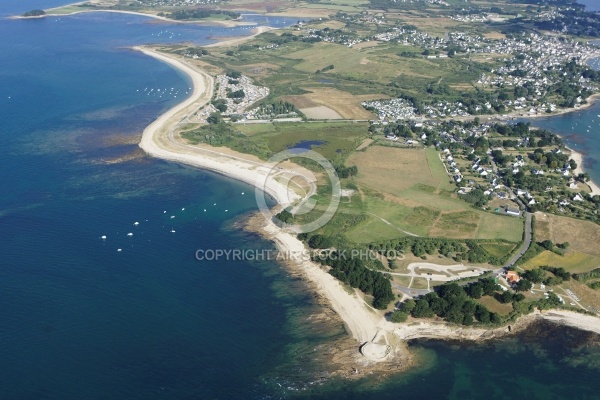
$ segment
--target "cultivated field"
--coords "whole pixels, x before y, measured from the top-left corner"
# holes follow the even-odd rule
[[[568,250],[564,256],[559,255],[550,251],[545,251],[522,265],[522,268],[527,269],[533,269],[540,266],[549,266],[562,267],[572,273],[589,271],[596,268],[600,268],[600,257],[576,251]]]
[[[375,115],[362,107],[361,102],[369,100],[387,98],[390,97],[382,94],[366,95],[355,95],[333,88],[324,88],[305,87],[301,88],[309,93],[298,95],[285,96],[281,99],[291,103],[300,109],[310,108],[320,106],[325,106],[333,110],[345,119],[374,119]]]
[[[430,168],[427,149],[407,149],[378,146],[371,146],[365,151],[352,154],[347,161],[347,165],[356,165],[359,169],[359,174],[356,181],[368,187],[395,195],[399,195],[417,183],[431,187],[436,191],[440,184],[448,179],[446,173],[442,175]]]

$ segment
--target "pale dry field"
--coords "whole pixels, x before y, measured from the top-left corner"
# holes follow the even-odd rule
[[[600,256],[600,226],[591,222],[576,219],[538,212],[535,214],[536,224],[536,241],[551,240],[555,243],[570,242],[569,249],[592,255]]]
[[[417,183],[422,183],[437,187],[439,180],[434,178],[429,168],[426,151],[421,149],[403,149],[379,146],[372,146],[365,151],[353,153],[348,159],[347,164],[358,166],[359,173],[356,179],[370,187],[390,193],[397,194]]]
[[[323,106],[327,107],[333,110],[344,119],[373,119],[375,115],[362,107],[361,102],[369,100],[387,98],[387,96],[381,94],[365,95],[355,95],[333,88],[302,88],[311,92],[306,94],[285,96],[281,99],[293,104],[299,109]]]
[[[342,119],[342,117],[335,111],[325,106],[317,106],[315,107],[303,108],[299,110],[307,117],[311,119]]]

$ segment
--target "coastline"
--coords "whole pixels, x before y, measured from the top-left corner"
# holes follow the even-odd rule
[[[262,33],[273,30],[276,30],[277,28],[266,26],[257,26],[254,30],[252,35],[235,38],[227,39],[213,43],[203,46],[208,48],[212,47],[231,46],[237,45],[241,44]]]
[[[176,58],[145,48],[133,48],[170,65],[192,78],[194,87],[192,95],[163,114],[145,129],[139,146],[151,156],[212,171],[249,184],[271,195],[280,206],[286,206],[299,199],[289,189],[268,175],[272,167],[263,161],[230,151],[204,146],[191,146],[176,140],[173,136],[175,128],[193,112],[209,101],[212,95],[213,80],[208,74]],[[299,256],[288,259],[288,266],[301,274],[327,302],[343,322],[349,334],[360,345],[372,342],[377,351],[363,352],[365,362],[388,361],[407,351],[397,343],[398,339],[431,338],[469,340],[485,340],[509,334],[506,327],[492,329],[460,327],[443,322],[427,321],[402,324],[395,324],[388,321],[365,303],[355,290],[349,290],[319,265]],[[252,229],[275,243],[278,249],[286,255],[305,255],[306,247],[293,233],[285,231],[259,215]],[[580,314],[563,311],[555,311],[521,317],[515,325],[525,326],[538,318],[543,318],[582,329],[600,333],[598,318],[592,317],[584,323]],[[383,346],[386,351],[379,351]]]
[[[574,176],[585,172],[583,155],[572,148],[566,147],[571,153],[570,158],[574,160],[577,164],[577,168],[573,172]],[[591,195],[600,195],[600,187],[594,182],[591,180],[584,183],[589,187]]]
[[[188,21],[177,20],[164,17],[155,14],[123,10],[97,9],[81,9],[83,10],[70,12],[62,14],[47,14],[36,16],[27,16],[19,15],[8,17],[10,19],[37,19],[49,17],[56,17],[69,16],[86,13],[97,12],[117,13],[135,15],[147,17],[170,23],[207,25],[215,25],[227,27],[246,26],[251,26],[256,25],[255,23],[240,21],[242,20],[210,20],[204,21],[200,20]],[[77,2],[58,7],[47,9],[44,11],[64,8],[62,7],[72,6],[85,3],[83,2]]]
[[[185,164],[212,171],[249,184],[269,194],[283,208],[299,198],[294,193],[290,193],[288,188],[269,175],[272,167],[259,159],[254,160],[249,156],[244,158],[218,151],[214,148],[187,145],[176,141],[171,134],[180,121],[186,118],[190,110],[194,110],[211,100],[213,83],[212,77],[174,58],[143,47],[134,47],[134,49],[168,64],[180,70],[191,78],[194,85],[193,93],[190,97],[169,110],[153,122],[144,130],[139,146],[148,154],[154,157]],[[351,297],[336,279],[313,262],[303,261],[301,256],[306,250],[304,244],[293,235],[282,230],[271,222],[264,220],[265,224],[262,230],[285,253],[299,256],[294,262],[318,288],[319,292],[331,302],[334,309],[345,323],[350,333],[358,342],[362,343],[372,340],[376,335],[379,328],[376,314],[368,309],[364,303],[355,295]],[[289,171],[296,176],[299,171]]]
[[[213,171],[249,184],[265,192],[282,205],[286,206],[297,200],[298,196],[271,176],[273,166],[256,159],[238,157],[225,149],[213,148],[209,146],[194,146],[178,142],[174,137],[174,129],[191,114],[209,102],[212,96],[214,82],[211,76],[174,57],[168,56],[146,48],[137,46],[133,49],[166,63],[187,75],[192,80],[193,88],[192,94],[185,100],[167,111],[145,128],[139,146],[148,154],[155,157]],[[298,171],[291,172],[283,170],[277,173],[279,177],[288,172],[294,175],[298,175]]]
[[[543,114],[531,115],[521,114],[514,112],[503,115],[490,115],[478,116],[481,118],[487,118],[488,121],[495,119],[502,121],[507,121],[513,119],[531,119],[550,118],[587,109],[594,105],[596,101],[600,100],[600,93],[595,93],[586,99],[586,103],[576,108],[563,108],[550,114]],[[575,150],[567,146],[564,146],[571,152],[570,157],[576,162],[578,167],[572,172],[576,175],[585,172],[583,155]],[[600,195],[600,186],[591,179],[590,181],[584,183],[589,187],[591,195]],[[562,138],[558,133],[557,135]]]

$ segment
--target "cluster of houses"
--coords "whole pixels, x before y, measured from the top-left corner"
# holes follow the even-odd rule
[[[247,108],[254,103],[268,96],[269,94],[269,88],[254,85],[249,77],[242,75],[238,78],[234,79],[226,75],[217,75],[215,82],[215,99],[222,99],[228,107],[224,114],[231,115],[238,115],[245,119],[258,119],[254,110],[246,112]],[[213,104],[209,104],[197,113],[197,120],[205,120],[209,115],[218,110]],[[229,98],[228,93],[237,92],[241,90],[245,93],[243,97]]]
[[[449,149],[445,148],[442,152],[443,156],[445,159],[444,161],[447,165],[446,169],[449,175],[451,175],[456,183],[462,183],[463,177]]]
[[[378,115],[380,121],[411,120],[417,118],[416,110],[411,102],[402,98],[395,98],[397,99],[368,101],[362,102],[361,105],[367,109],[371,110],[375,110]]]
[[[450,16],[450,19],[460,22],[485,22],[489,20],[489,19],[486,13],[481,13],[483,14],[472,14],[462,15],[458,14],[456,15]]]
[[[469,116],[470,115],[465,106],[459,101],[453,103],[446,101],[442,101],[437,103],[429,105],[424,105],[424,114],[432,118],[440,117],[444,117]]]
[[[413,120],[418,118],[429,117],[429,118],[446,117],[469,116],[465,106],[460,101],[454,102],[442,101],[429,105],[423,106],[423,114],[419,114],[411,102],[403,98],[393,98],[395,99],[366,101],[360,104],[367,109],[375,111],[381,121],[386,121],[391,122],[399,120]]]
[[[299,28],[297,29],[302,31],[302,33],[299,37],[304,40],[313,40],[340,44],[349,47],[367,40],[367,38],[361,38],[350,32],[346,32],[339,30],[331,30],[327,29],[321,30],[308,27],[304,28]]]
[[[134,0],[129,3],[137,3],[146,7],[162,7],[166,6],[177,7],[181,7],[197,5],[217,4],[223,2],[223,0]]]
[[[550,86],[558,83],[558,79],[551,76],[562,76],[560,72],[565,63],[575,60],[582,65],[589,58],[600,57],[600,47],[585,45],[573,40],[536,34],[519,35],[501,40],[488,39],[478,36],[456,32],[448,34],[445,38],[435,37],[417,30],[394,27],[387,32],[376,34],[373,39],[381,41],[397,41],[403,44],[419,46],[424,48],[442,50],[452,46],[468,53],[483,53],[512,55],[519,53],[520,57],[505,58],[506,64],[481,76],[477,83],[483,87],[518,87],[529,86],[534,88],[533,93],[529,90],[527,95],[512,99],[501,101],[508,110],[520,111],[524,114],[534,115],[556,111],[557,105],[544,99]],[[389,120],[414,118],[416,114],[412,105],[400,99],[375,102],[367,102],[366,107],[370,106],[376,109],[380,118]],[[424,115],[431,117],[453,117],[470,115],[463,103],[440,102],[424,106]],[[574,77],[580,90],[598,91],[598,87],[583,76]],[[476,112],[494,111],[491,103],[487,102],[474,107]],[[575,100],[577,107],[584,100],[580,97]],[[427,56],[433,58],[440,58],[441,54]]]

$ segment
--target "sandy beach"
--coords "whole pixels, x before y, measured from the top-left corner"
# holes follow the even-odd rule
[[[274,173],[273,166],[262,162],[257,158],[238,156],[229,151],[207,146],[193,146],[176,139],[174,135],[177,126],[189,116],[211,100],[214,85],[214,81],[211,76],[188,64],[172,56],[168,56],[146,48],[134,47],[134,49],[169,64],[183,72],[191,78],[193,83],[193,92],[188,98],[162,115],[145,129],[139,146],[147,153],[155,157],[177,162],[213,171],[247,183],[265,192],[275,199],[281,205],[286,206],[298,200],[298,195],[278,181],[285,180],[286,174],[295,176],[303,172],[298,170],[288,171],[280,168]]]
[[[253,30],[253,34],[251,35],[238,38],[233,38],[224,40],[204,46],[202,47],[214,47],[229,46],[233,46],[241,44],[262,33],[272,30],[277,29],[272,27],[264,26],[259,26]]]
[[[175,58],[146,48],[136,47],[138,51],[167,63],[187,74],[193,81],[194,87],[192,95],[187,99],[162,115],[145,129],[139,146],[148,154],[155,157],[213,171],[247,183],[269,194],[282,206],[286,206],[299,199],[295,192],[290,190],[271,175],[271,166],[251,156],[238,155],[231,151],[217,149],[206,146],[194,146],[183,143],[174,137],[174,131],[178,124],[190,114],[209,101],[212,96],[213,80],[209,75]],[[331,303],[333,308],[341,317],[353,337],[360,343],[372,340],[381,328],[380,323],[385,321],[356,295],[349,294],[337,280],[316,264],[299,257],[292,262],[303,271],[307,277]],[[304,244],[291,233],[285,232],[272,223],[265,220],[264,233],[273,240],[284,254],[301,255],[306,251]],[[284,177],[286,173],[295,176],[299,173],[298,169],[288,171],[283,170],[277,171],[277,177]],[[305,177],[313,175],[306,172]]]
[[[567,149],[571,152],[570,157],[572,159],[577,163],[577,168],[573,172],[574,176],[585,172],[583,155],[580,153],[572,149],[567,147]],[[591,180],[586,183],[591,190],[591,194],[596,195],[600,195],[600,187]]]

